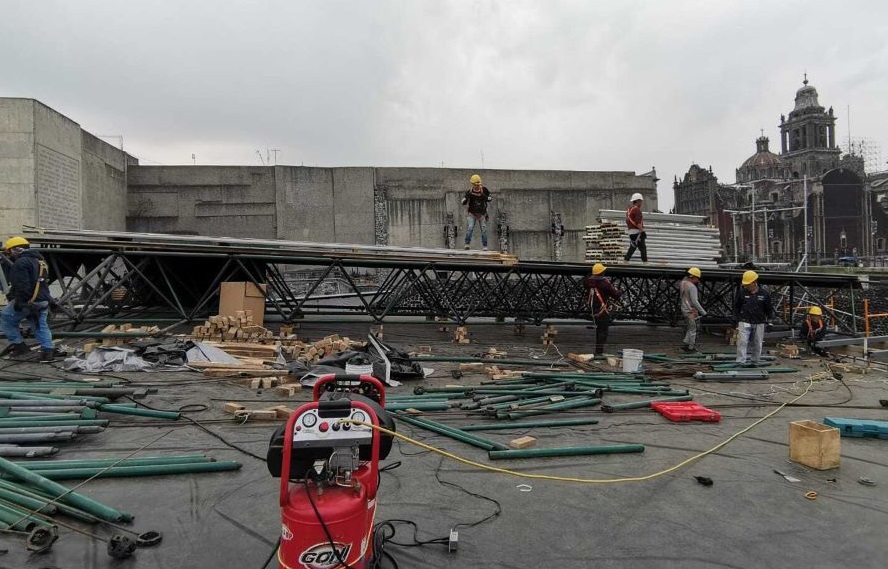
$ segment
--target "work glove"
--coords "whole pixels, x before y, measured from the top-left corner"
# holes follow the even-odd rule
[[[464,198],[461,200],[461,204],[464,205],[466,205],[468,200],[466,199],[468,198]]]
[[[50,298],[49,303],[49,310],[52,312],[57,312],[61,310],[61,306],[56,298]]]

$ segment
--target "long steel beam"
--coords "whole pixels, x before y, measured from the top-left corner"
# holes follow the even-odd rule
[[[143,317],[160,312],[194,322],[216,312],[218,305],[219,283],[226,281],[251,281],[268,286],[267,311],[291,322],[312,315],[364,315],[380,323],[393,316],[437,316],[460,322],[479,317],[512,318],[522,322],[540,323],[557,319],[592,319],[588,308],[584,306],[582,280],[590,268],[587,264],[529,261],[504,264],[502,257],[448,257],[437,250],[425,257],[415,251],[339,250],[325,251],[322,243],[303,250],[232,243],[228,246],[170,240],[164,244],[139,242],[137,233],[131,239],[51,239],[47,235],[33,238],[49,263],[61,294],[63,313],[57,322],[76,327],[97,319],[125,316]],[[761,272],[760,282],[772,289],[777,314],[791,324],[801,302],[831,307],[830,319],[843,333],[854,334],[859,328],[860,281],[853,275]],[[681,268],[634,264],[611,266],[606,273],[624,293],[615,318],[677,325],[681,320],[678,304],[678,284],[686,272]],[[712,321],[729,322],[741,272],[737,270],[706,269],[701,282],[701,299]],[[328,293],[334,282],[336,294]]]

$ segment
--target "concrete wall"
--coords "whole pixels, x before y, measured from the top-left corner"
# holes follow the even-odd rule
[[[190,234],[269,239],[277,238],[275,170],[268,167],[209,166],[129,166],[128,171],[128,204],[127,227],[128,231]]]
[[[277,203],[278,238],[301,241],[372,244],[374,240],[373,198],[374,192],[374,168],[322,168],[275,166],[274,171],[277,184]]]
[[[450,213],[457,227],[457,246],[461,246],[466,226],[465,209],[460,203],[473,171],[460,169],[418,168],[360,168],[164,166],[139,166],[129,168],[129,207],[128,230],[260,238],[276,238],[301,241],[370,244],[379,242],[396,246],[445,247],[444,228]],[[627,206],[631,193],[640,192],[645,196],[645,210],[656,208],[656,184],[652,176],[637,176],[631,172],[595,172],[495,170],[480,172],[494,199],[490,205],[489,248],[498,249],[497,212],[506,212],[511,236],[509,251],[524,259],[553,259],[552,212],[560,213],[564,227],[563,254],[564,261],[583,261],[585,247],[581,238],[586,225],[594,223],[600,209],[621,209]],[[376,236],[376,220],[382,227],[381,236]],[[480,235],[474,237],[473,246],[479,248]]]
[[[76,122],[33,99],[0,98],[0,193],[3,197],[3,209],[0,215],[0,235],[21,234],[23,225],[34,225],[51,228],[120,230],[125,227],[126,201],[125,162],[133,159],[120,150],[82,130]]]
[[[23,224],[36,224],[36,215],[34,122],[33,100],[24,99],[0,98],[0,194],[3,198],[3,206],[0,210],[0,238],[19,233]]]

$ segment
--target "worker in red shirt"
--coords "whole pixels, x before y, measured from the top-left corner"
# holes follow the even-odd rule
[[[631,204],[626,213],[626,220],[630,242],[629,248],[624,258],[628,263],[637,248],[640,251],[642,262],[646,263],[648,260],[645,242],[646,236],[641,208],[643,198],[640,193],[634,193],[631,197]]]

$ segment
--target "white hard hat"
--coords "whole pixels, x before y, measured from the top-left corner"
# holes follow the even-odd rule
[[[633,202],[637,200],[643,200],[643,196],[639,193],[635,193],[631,196],[630,201],[631,202]]]

